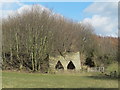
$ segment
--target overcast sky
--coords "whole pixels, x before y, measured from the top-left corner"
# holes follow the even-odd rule
[[[96,34],[104,36],[111,36],[116,37],[118,33],[118,3],[116,2],[19,2],[21,1],[14,2],[17,0],[13,0],[13,2],[6,2],[2,3],[2,7],[0,11],[2,11],[2,15],[1,13],[0,17],[6,17],[7,15],[12,13],[17,10],[19,11],[25,8],[29,8],[32,4],[38,4],[42,7],[44,8],[44,7],[48,8],[53,9],[53,11],[62,15],[66,17],[74,20],[78,22],[82,22],[85,23],[87,22],[92,24],[94,28]]]

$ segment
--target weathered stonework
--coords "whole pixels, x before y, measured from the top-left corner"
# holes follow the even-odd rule
[[[70,67],[71,68],[75,67],[74,69],[70,69],[70,70],[80,71],[81,68],[80,55],[78,51],[77,53],[73,53],[72,51],[71,53],[67,53],[66,55],[64,55],[64,57],[60,55],[56,57],[51,57],[49,58],[49,67],[52,71],[56,71],[56,66],[59,61],[62,65],[64,69],[61,70],[63,70],[66,71],[69,70],[68,68]],[[70,64],[71,64],[71,67]],[[72,65],[74,65],[72,66]],[[72,63],[72,64],[71,63]],[[68,64],[69,64],[69,65]]]

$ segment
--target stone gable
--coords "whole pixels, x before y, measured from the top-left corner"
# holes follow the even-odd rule
[[[72,70],[79,71],[81,69],[81,65],[80,56],[79,52],[75,53],[72,52],[65,54],[64,57],[60,55],[55,57],[49,57],[49,68],[53,71],[55,71],[59,69],[60,70],[65,70],[63,71]]]

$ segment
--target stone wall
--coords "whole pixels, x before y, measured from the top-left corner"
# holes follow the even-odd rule
[[[68,53],[64,55],[64,57],[60,55],[55,57],[49,57],[49,66],[52,71],[56,71],[56,67],[55,69],[57,63],[59,62],[57,61],[61,62],[62,65],[64,69],[63,68],[64,71],[71,70],[79,71],[81,68],[80,56],[79,52],[75,53],[71,52],[72,53]],[[69,69],[67,68],[69,63],[71,64],[72,61],[72,63],[75,67],[75,69]]]

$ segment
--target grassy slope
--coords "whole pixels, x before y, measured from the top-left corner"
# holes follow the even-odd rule
[[[116,71],[118,72],[118,63],[113,63],[108,66],[106,71],[109,72],[113,71],[111,72]]]
[[[3,83],[3,88],[117,88],[118,86],[118,81],[115,79],[104,78],[102,77],[100,78],[96,77],[92,77],[90,73],[85,74],[87,73],[75,74],[77,75],[73,74],[60,74],[62,75],[58,74],[57,75],[53,74],[55,75],[48,74],[44,74],[34,73],[36,74],[30,73],[32,74],[28,73],[24,73],[12,72],[5,72],[5,71],[1,74],[3,74],[3,80],[2,85]]]

